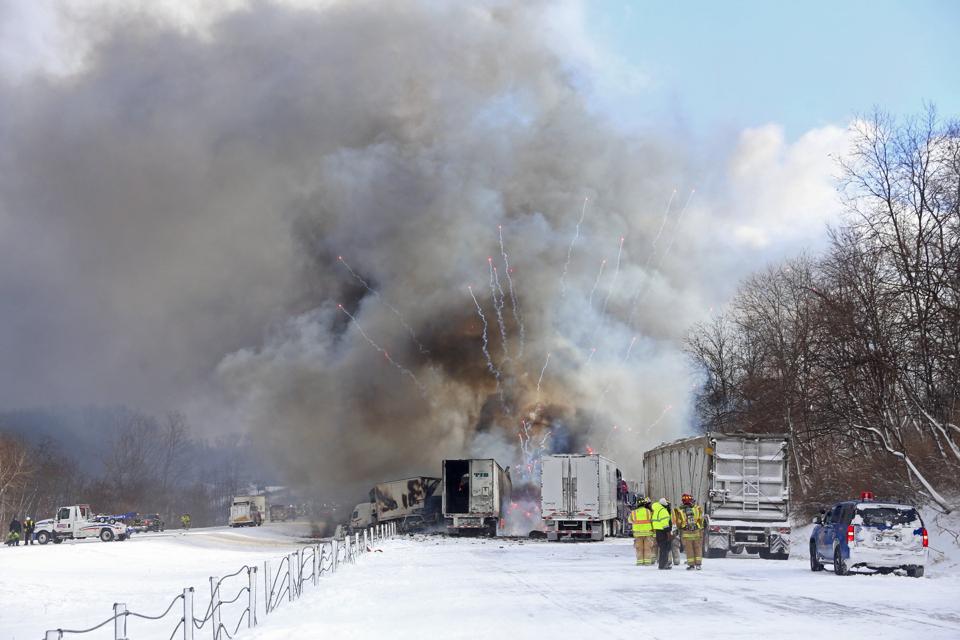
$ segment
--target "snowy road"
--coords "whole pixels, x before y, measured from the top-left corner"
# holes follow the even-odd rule
[[[960,578],[936,575],[922,580],[896,576],[848,576],[810,572],[804,559],[778,562],[744,558],[706,561],[703,572],[687,572],[682,566],[670,571],[635,567],[629,539],[572,545],[540,542],[429,539],[419,542],[388,542],[383,549],[337,577],[339,588],[308,592],[298,607],[274,613],[269,621],[248,636],[255,640],[289,640],[320,637],[343,638],[542,638],[546,637],[661,638],[811,638],[829,634],[845,638],[960,638]]]
[[[323,579],[319,588],[307,586],[302,599],[261,617],[259,627],[238,636],[252,640],[297,640],[317,638],[473,638],[486,636],[520,638],[594,636],[651,640],[681,636],[729,638],[806,638],[829,634],[850,638],[960,638],[960,579],[953,569],[932,569],[924,580],[895,576],[836,576],[829,572],[811,573],[803,557],[784,562],[742,558],[706,561],[702,573],[634,567],[630,540],[570,545],[534,541],[424,538],[387,541],[373,553]],[[112,602],[126,602],[134,610],[154,610],[189,585],[204,593],[209,575],[223,575],[245,564],[275,559],[296,547],[307,525],[270,525],[259,529],[233,530],[223,528],[138,536],[127,542],[104,543],[90,541],[0,550],[0,640],[40,640],[46,628],[80,628],[109,618]],[[89,640],[113,637],[108,628],[94,634],[68,637]],[[150,637],[131,624],[130,640]]]

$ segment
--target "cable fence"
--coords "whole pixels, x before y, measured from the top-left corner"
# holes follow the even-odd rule
[[[397,535],[396,524],[386,523],[344,536],[301,547],[279,559],[274,570],[271,561],[264,561],[261,574],[259,565],[244,565],[231,574],[209,577],[210,598],[201,617],[196,616],[194,587],[188,587],[170,601],[158,616],[129,610],[126,603],[114,603],[113,615],[94,626],[83,629],[60,628],[46,631],[43,640],[59,640],[100,631],[99,638],[110,638],[109,629],[112,624],[112,640],[139,640],[148,638],[193,640],[203,638],[215,640],[231,640],[244,628],[253,628],[260,623],[259,612],[265,616],[285,604],[289,606],[303,595],[305,585],[318,586],[322,575],[336,573],[341,565],[355,564],[360,556],[373,549],[382,541]]]

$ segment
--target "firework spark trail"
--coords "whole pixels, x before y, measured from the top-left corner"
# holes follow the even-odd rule
[[[597,350],[597,348],[596,347],[592,347],[590,351],[590,354],[584,366],[588,366],[593,358]]]
[[[660,259],[657,269],[659,269],[667,255],[668,255],[677,237],[678,237],[681,226],[691,200],[695,193],[695,189],[692,189],[683,207],[680,212],[673,234],[670,241]]]
[[[494,308],[496,314],[498,326],[501,337],[501,344],[505,360],[509,360],[506,329],[503,317],[503,310],[505,302],[503,289],[500,285],[498,272],[496,268],[492,263],[492,258],[488,258],[488,263],[490,275],[489,282]]]
[[[561,298],[565,297],[565,278],[567,274],[571,260],[572,252],[574,245],[580,236],[580,229],[584,219],[588,198],[589,197],[585,197],[580,217],[575,228],[575,233],[568,248],[567,256],[560,279],[561,291]]]
[[[352,321],[360,333],[371,346],[379,352],[383,354],[387,361],[400,371],[402,375],[409,377],[416,384],[424,398],[428,397],[426,388],[420,381],[413,372],[396,362],[385,349],[378,345],[364,330],[356,318],[339,303],[338,308]]]
[[[648,426],[644,433],[646,435],[656,426],[661,422],[668,412],[672,409],[672,405],[667,405],[662,412],[658,418],[652,423]]]
[[[667,204],[664,215],[657,233],[652,243],[653,252],[651,252],[651,257],[655,252],[656,246],[661,236],[666,224],[672,204],[677,192],[675,188],[672,192]]]
[[[610,298],[616,286],[619,275],[622,253],[625,237],[621,235],[620,239],[615,271],[601,310],[601,317],[605,314]]]
[[[517,359],[521,359],[524,351],[525,335],[525,329],[521,312],[517,303],[508,257],[508,255],[505,250],[502,231],[502,225],[498,225],[499,238],[501,253],[504,263],[505,274],[508,282],[508,288],[510,295],[513,315],[518,328],[519,340]]]
[[[607,259],[603,259],[601,263],[600,269],[597,276],[590,294],[588,302],[588,306],[592,308],[592,300],[595,293],[597,289],[603,273]]]
[[[500,384],[500,372],[495,366],[490,355],[488,348],[488,323],[480,305],[472,289],[472,285],[468,285],[468,290],[476,306],[477,311],[482,323],[482,350],[486,359],[486,363],[489,370],[496,378],[498,389]]]
[[[541,385],[552,354],[548,353],[545,360],[544,364],[541,370],[536,389],[537,396],[537,402],[539,403],[541,389]]]
[[[354,271],[342,256],[338,256],[338,261],[343,265],[356,281],[388,308],[397,318],[403,327],[417,345],[421,353],[425,354],[430,353],[418,339],[413,329],[407,322],[399,310],[386,300],[380,292],[370,286],[359,274]]]

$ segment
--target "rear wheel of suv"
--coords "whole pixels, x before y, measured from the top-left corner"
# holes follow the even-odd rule
[[[916,566],[912,567],[907,567],[907,575],[910,577],[919,578],[923,577],[924,573],[924,566]]]
[[[813,542],[810,545],[810,565],[811,571],[816,572],[823,571],[824,567],[822,563],[819,560],[817,554],[816,546]]]
[[[849,570],[842,556],[841,548],[837,545],[834,552],[834,573],[839,576],[844,576],[849,574]]]

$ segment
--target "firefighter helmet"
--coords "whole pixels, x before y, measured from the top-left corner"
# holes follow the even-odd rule
[[[688,505],[693,504],[693,496],[687,493],[683,493],[681,500],[684,505]]]

